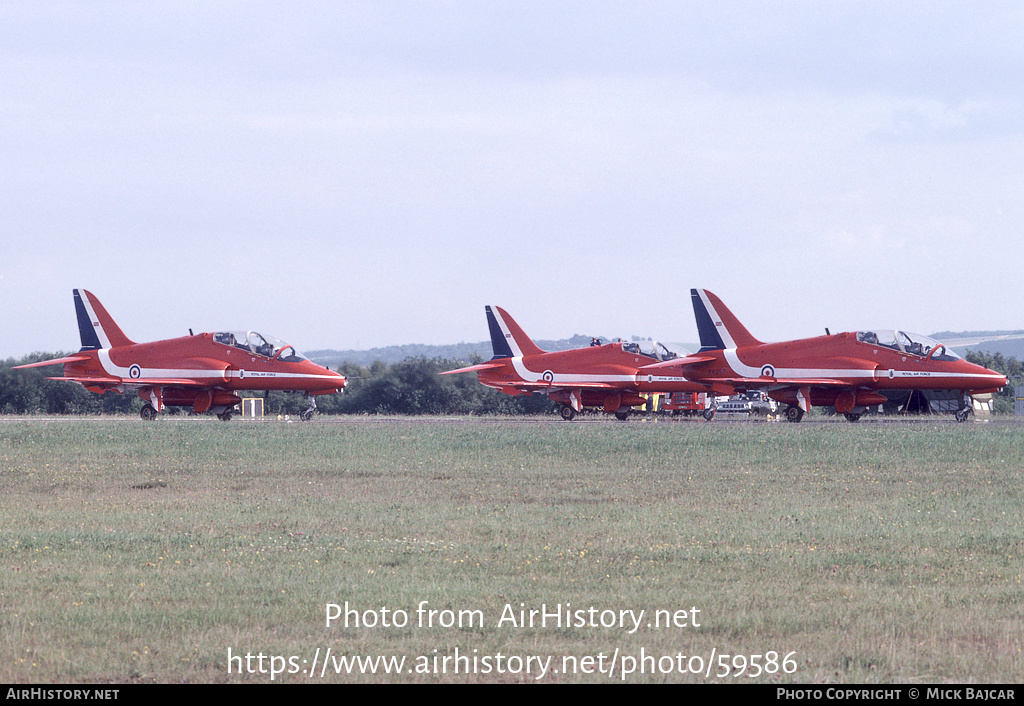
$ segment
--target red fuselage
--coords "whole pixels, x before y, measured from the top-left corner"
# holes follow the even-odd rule
[[[78,353],[89,360],[64,364],[64,374],[90,387],[90,378],[97,386],[109,388],[113,384],[141,385],[145,384],[202,387],[226,391],[259,390],[302,391],[317,394],[339,392],[345,385],[345,377],[303,358],[287,361],[288,350],[281,351],[285,356],[262,355],[247,349],[216,342],[211,332],[184,337]]]
[[[485,306],[494,357],[488,362],[448,371],[444,374],[477,372],[479,383],[511,395],[542,393],[561,405],[563,418],[570,419],[584,407],[599,407],[624,419],[632,407],[645,404],[647,399],[638,394],[638,370],[643,366],[660,361],[677,358],[678,354],[661,344],[652,342],[617,342],[601,345],[596,338],[589,347],[551,352],[540,349],[505,310],[496,306]],[[692,385],[702,390],[702,385]]]
[[[64,376],[56,379],[78,382],[94,393],[135,391],[147,403],[142,410],[143,419],[150,419],[165,406],[192,406],[196,413],[215,412],[223,419],[230,419],[232,407],[242,400],[234,393],[243,390],[263,390],[302,391],[311,396],[342,391],[347,381],[343,376],[308,360],[287,343],[252,331],[208,333],[138,344],[126,336],[97,298],[87,290],[74,289],[73,293],[82,346],[77,354],[58,359],[42,361],[18,367],[27,368],[63,364]],[[301,417],[308,420],[312,415],[316,405],[310,396],[310,407]]]
[[[494,360],[478,371],[479,383],[512,395],[544,391],[555,402],[565,405],[574,405],[572,394],[576,395],[575,406],[597,406],[608,412],[614,412],[624,406],[643,405],[647,400],[639,395],[638,370],[642,367],[658,361],[656,357],[630,349],[634,344],[618,342],[597,346]],[[697,391],[705,388],[690,383],[688,391]]]
[[[850,332],[792,341],[701,352],[689,357],[648,366],[641,371],[645,386],[669,392],[675,384],[700,381],[722,395],[753,389],[761,389],[778,401],[795,404],[800,388],[806,388],[812,405],[856,406],[882,403],[885,399],[868,393],[883,390],[953,390],[976,394],[996,391],[1006,384],[1006,378],[996,372],[946,353],[943,347],[913,352],[861,340],[862,334]]]

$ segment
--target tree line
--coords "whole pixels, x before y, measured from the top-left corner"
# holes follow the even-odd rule
[[[994,395],[994,412],[1012,414],[1015,406],[1015,385],[1024,384],[1024,362],[1018,360],[1014,357],[1005,357],[999,352],[992,354],[981,351],[968,351],[964,357],[967,361],[983,366],[1005,375],[1008,379],[1007,385],[1000,391]]]
[[[317,410],[325,414],[393,414],[408,415],[469,414],[526,414],[553,413],[558,408],[544,396],[509,396],[479,384],[475,373],[446,376],[439,373],[465,366],[465,361],[419,357],[388,365],[379,361],[367,366],[344,362],[337,370],[348,378],[344,393],[316,396]],[[36,353],[19,360],[7,359],[0,368],[0,414],[101,414],[138,413],[143,404],[135,392],[94,394],[80,385],[65,381],[47,380],[47,376],[62,375],[61,366],[11,370],[13,366],[69,355]],[[242,391],[240,397],[265,397],[265,415],[297,415],[307,407],[305,395],[295,393]],[[188,413],[189,408],[165,408],[168,413]]]
[[[465,361],[420,357],[389,364],[378,361],[368,366],[345,362],[337,370],[348,378],[345,393],[316,397],[318,412],[329,414],[465,415],[530,414],[555,413],[558,407],[543,395],[509,396],[479,384],[474,373],[445,376],[438,373],[464,366]],[[143,403],[134,392],[95,394],[76,384],[64,381],[46,380],[47,376],[61,375],[61,366],[11,371],[12,366],[68,355],[35,353],[20,360],[7,359],[0,368],[0,414],[101,414],[138,413]],[[966,359],[1006,375],[1011,381],[995,398],[995,413],[1012,413],[1014,409],[1014,384],[1024,384],[1024,364],[1013,357],[973,351],[966,353]],[[266,415],[297,415],[308,405],[302,394],[250,392],[239,396],[264,396]],[[187,413],[189,408],[166,408],[168,413]],[[477,357],[472,363],[483,362]]]

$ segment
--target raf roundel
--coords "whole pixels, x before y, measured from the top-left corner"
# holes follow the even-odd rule
[[[761,369],[761,377],[775,377],[775,368],[771,365],[764,365]]]
[[[138,379],[142,376],[142,372],[141,367],[137,364],[132,364],[129,369],[129,374],[130,378],[134,379]]]
[[[550,370],[546,370],[542,375],[543,380],[548,383],[552,383],[554,378],[554,373]]]

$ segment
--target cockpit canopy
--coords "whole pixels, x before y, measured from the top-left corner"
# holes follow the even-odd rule
[[[307,358],[290,345],[278,338],[253,331],[214,332],[214,342],[230,346],[261,356],[286,362],[295,362],[307,360]]]
[[[930,357],[935,360],[948,361],[960,360],[960,356],[943,344],[929,337],[913,333],[895,330],[870,330],[857,332],[857,340],[861,342],[888,348],[904,353],[924,357]]]
[[[653,359],[659,361],[666,361],[685,356],[691,353],[680,346],[672,344],[665,344],[648,340],[649,341],[629,342],[623,342],[622,347],[625,352],[636,353]]]

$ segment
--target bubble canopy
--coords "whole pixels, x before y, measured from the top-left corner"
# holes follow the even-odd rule
[[[960,356],[943,344],[929,337],[915,333],[886,329],[858,331],[856,339],[860,342],[884,347],[908,354],[937,360],[948,361],[960,360]]]
[[[308,360],[295,347],[278,338],[253,331],[230,331],[213,333],[214,342],[233,347],[268,358],[288,362],[294,362]]]
[[[626,342],[619,340],[619,344],[624,352],[639,354],[660,361],[666,361],[689,355],[690,351],[682,347],[675,344],[667,344],[654,341]]]

